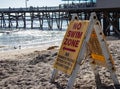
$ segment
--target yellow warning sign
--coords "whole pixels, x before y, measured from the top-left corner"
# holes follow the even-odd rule
[[[52,73],[51,80],[50,82],[55,82],[55,79],[57,75],[58,71],[58,70],[63,72],[69,75],[70,75],[70,80],[69,78],[68,84],[66,88],[67,89],[72,89],[73,84],[77,73],[80,65],[81,65],[86,58],[90,58],[91,59],[93,64],[96,64],[91,66],[93,66],[94,73],[96,77],[96,74],[99,78],[98,73],[97,66],[96,65],[104,67],[104,66],[107,67],[110,72],[110,74],[112,78],[115,85],[119,85],[119,82],[116,76],[115,71],[114,60],[113,62],[112,56],[111,56],[106,43],[104,36],[102,32],[101,26],[99,21],[98,21],[95,13],[91,13],[90,20],[91,21],[86,21],[72,20],[69,25],[68,27],[65,35],[61,46],[59,51],[58,55],[54,64],[54,69]],[[75,15],[73,19],[76,19],[76,17]],[[78,60],[78,55],[81,58],[79,59]],[[90,51],[90,55],[89,56],[89,52],[86,51]]]
[[[102,49],[98,40],[98,38],[94,30],[93,31],[90,38],[89,43],[89,47],[92,59],[95,64],[102,66],[106,66],[106,63],[105,58],[102,52]],[[112,62],[112,64],[114,64],[113,60],[111,57],[110,59]],[[103,38],[104,38],[104,37],[103,36]]]
[[[89,23],[89,21],[82,21],[75,20],[71,21],[69,25],[64,38],[60,49],[56,60],[54,65],[54,69],[55,68],[65,73],[70,75],[72,72],[75,65],[76,61],[78,57],[79,52],[83,41],[84,39],[85,34]]]

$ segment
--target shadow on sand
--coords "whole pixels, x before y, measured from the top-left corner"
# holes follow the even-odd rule
[[[97,85],[97,87],[96,85],[97,89],[120,89],[120,85],[112,85],[108,86],[103,84],[101,85]]]

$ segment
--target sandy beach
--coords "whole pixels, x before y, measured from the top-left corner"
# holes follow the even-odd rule
[[[59,48],[60,47],[51,48],[48,50],[46,49],[50,48],[46,46],[46,47],[31,48],[27,49],[17,49],[13,51],[0,52],[0,89],[65,89],[69,76],[61,72],[59,72],[57,77],[55,83],[51,83],[49,82],[50,80],[51,73],[53,69],[53,64],[56,58]],[[92,70],[88,60],[86,60],[84,64],[81,66],[74,84],[73,89],[96,89],[96,87],[95,78]],[[106,42],[108,42],[110,51],[113,57],[115,62],[116,72],[117,76],[120,82],[120,40],[113,39]],[[105,69],[107,68],[101,67],[99,69],[100,76],[102,83],[103,89],[114,89],[113,83],[110,77],[109,71]]]

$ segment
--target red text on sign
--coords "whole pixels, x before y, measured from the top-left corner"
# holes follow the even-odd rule
[[[78,22],[80,23],[74,23],[73,28],[74,29],[80,30],[80,29],[82,25],[82,23]]]
[[[64,45],[75,47],[78,47],[80,41],[78,40],[65,38]]]
[[[77,38],[81,38],[83,32],[73,31],[68,31],[67,37]]]

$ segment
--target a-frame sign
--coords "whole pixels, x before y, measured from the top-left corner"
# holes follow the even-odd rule
[[[90,20],[88,21],[82,21],[78,20],[76,16],[74,16],[69,25],[64,38],[61,46],[56,60],[54,64],[54,69],[51,77],[50,82],[54,82],[57,75],[58,70],[63,72],[66,74],[70,75],[70,76],[66,89],[72,89],[72,87],[74,83],[77,73],[80,67],[81,62],[84,60],[84,56],[87,51],[88,48],[89,50],[89,59],[93,62],[91,62],[93,70],[94,70],[95,77],[100,80],[98,71],[96,65],[99,66],[99,65],[102,66],[106,67],[109,71],[112,79],[116,88],[117,89],[118,86],[116,85],[119,85],[119,82],[115,73],[115,69],[114,62],[107,46],[107,44],[104,36],[102,30],[102,28],[99,22],[95,13],[91,13]]]

